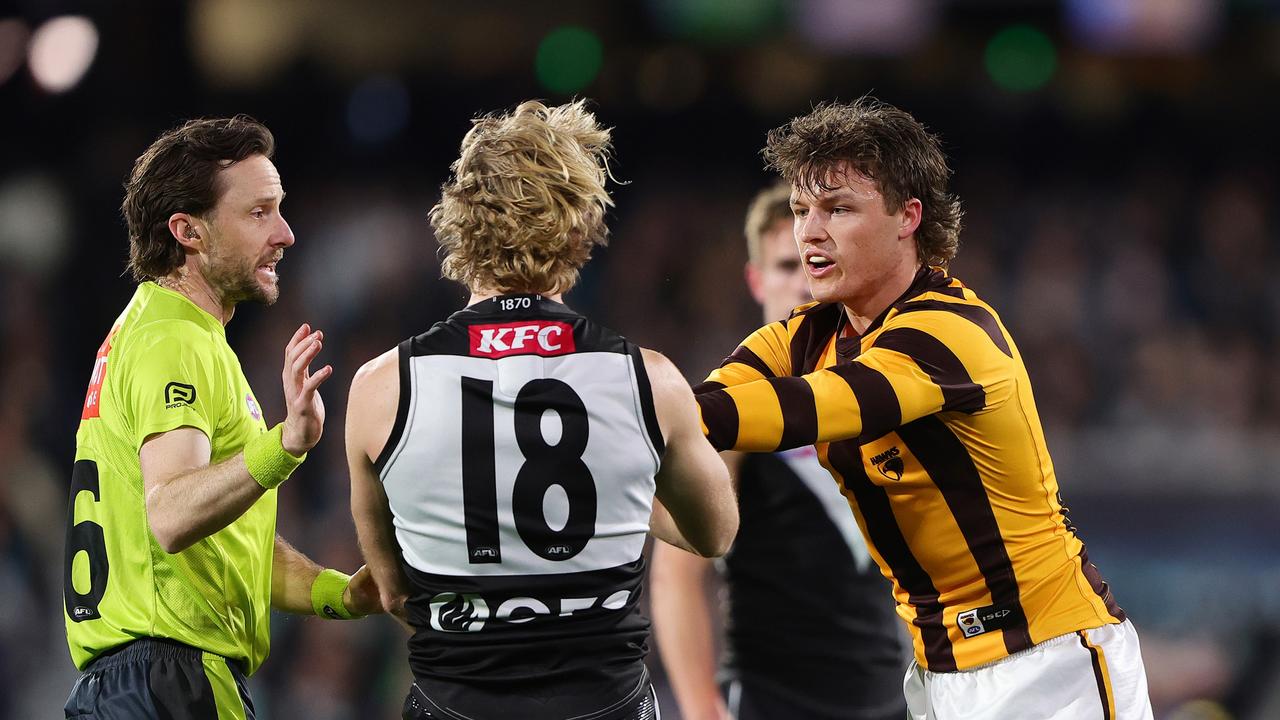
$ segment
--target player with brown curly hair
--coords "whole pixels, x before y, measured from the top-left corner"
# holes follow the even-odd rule
[[[907,112],[866,98],[849,104],[825,104],[769,134],[764,158],[792,187],[793,229],[815,301],[752,334],[697,391],[707,434],[717,448],[772,453],[811,444],[844,493],[883,574],[893,581],[898,613],[912,631],[915,660],[905,679],[908,707],[915,718],[1151,718],[1137,636],[1065,514],[1023,360],[994,309],[945,270],[958,248],[960,205],[947,190],[949,169],[937,139]]]

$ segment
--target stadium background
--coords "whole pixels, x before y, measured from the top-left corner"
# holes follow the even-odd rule
[[[943,137],[967,213],[960,257],[951,270],[999,308],[1026,357],[1066,499],[1095,560],[1140,630],[1158,718],[1280,718],[1280,539],[1275,519],[1280,497],[1280,367],[1271,356],[1280,335],[1277,132],[1280,121],[1280,7],[1274,0],[732,0],[396,2],[201,0],[192,3],[22,0],[0,5],[0,718],[56,717],[75,676],[63,642],[61,581],[66,494],[80,404],[96,347],[132,291],[118,206],[131,162],[159,132],[188,117],[248,112],[274,129],[296,244],[281,264],[282,297],[275,308],[241,307],[227,331],[271,420],[280,420],[279,357],[291,330],[304,320],[326,330],[328,432],[312,458],[282,490],[279,523],[282,534],[325,564],[351,570],[359,563],[346,498],[341,432],[346,390],[359,363],[462,306],[462,290],[441,280],[426,214],[472,116],[529,98],[591,97],[601,120],[617,129],[612,245],[598,252],[568,302],[671,357],[697,380],[756,325],[757,311],[742,286],[741,218],[748,197],[769,180],[758,159],[765,131],[821,100],[875,94],[914,113]],[[344,624],[276,615],[272,657],[252,683],[262,719],[396,717],[407,682],[401,633],[386,619]]]

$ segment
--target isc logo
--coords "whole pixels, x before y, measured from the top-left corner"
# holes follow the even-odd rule
[[[579,611],[593,609],[618,610],[626,607],[631,595],[630,590],[618,590],[597,604],[598,597],[550,599],[546,602],[532,597],[511,597],[500,603],[492,613],[493,620],[514,624],[521,624],[553,615],[568,617]],[[431,628],[443,632],[479,632],[491,618],[489,603],[478,594],[466,593],[443,592],[434,596],[429,603]],[[558,612],[553,613],[550,603],[559,604]]]
[[[1000,608],[996,606],[987,606],[987,607],[971,609],[957,614],[957,622],[965,638],[972,637],[994,630],[1003,628],[1005,619],[1012,617],[1013,611],[1007,608]]]
[[[469,326],[470,355],[474,356],[496,358],[520,354],[534,354],[545,357],[567,354],[575,351],[575,343],[571,324],[555,321],[524,321],[509,323]]]

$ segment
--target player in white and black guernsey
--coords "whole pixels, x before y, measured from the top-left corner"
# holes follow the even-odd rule
[[[727,471],[704,437],[689,386],[670,362],[578,314],[561,302],[595,244],[605,241],[604,210],[612,203],[604,187],[609,135],[580,102],[552,108],[530,101],[509,114],[476,119],[431,218],[443,255],[442,272],[471,290],[469,306],[365,365],[353,381],[346,428],[353,511],[363,551],[388,607],[412,627],[408,658],[415,679],[404,708],[404,718],[628,720],[657,717],[656,700],[644,666],[649,630],[637,607],[644,574],[643,548],[647,532],[707,557],[725,552],[737,528],[737,512]],[[653,511],[655,493],[667,510]]]
[[[727,707],[738,720],[761,720],[766,718],[901,719],[906,711],[900,684],[908,657],[885,579],[874,564],[848,507],[810,446],[782,453],[743,455],[737,473],[741,526],[733,546],[723,559],[725,581],[729,588],[726,618],[727,651],[722,682]]]
[[[709,587],[714,587],[710,561],[662,544],[654,546],[651,603],[659,649],[684,717],[747,720],[899,720],[907,714],[900,683],[908,658],[887,582],[873,562],[847,502],[810,446],[776,454],[724,454],[737,480],[741,524],[732,548],[718,564],[725,587],[725,651],[717,672]],[[793,235],[789,185],[779,184],[758,193],[748,211],[745,226],[748,250],[746,281],[767,322],[787,317],[793,307],[809,301],[808,285]]]

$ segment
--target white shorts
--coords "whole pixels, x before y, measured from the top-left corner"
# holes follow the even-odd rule
[[[1130,621],[1059,636],[985,666],[962,672],[938,673],[922,670],[913,660],[904,679],[904,690],[911,720],[1149,720],[1153,717],[1137,634]]]

